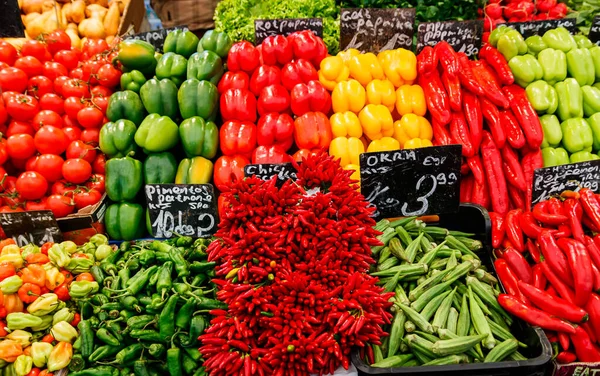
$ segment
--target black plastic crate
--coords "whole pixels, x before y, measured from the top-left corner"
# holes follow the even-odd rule
[[[480,363],[439,366],[425,366],[386,368],[372,368],[360,358],[358,350],[352,353],[352,361],[358,371],[358,375],[403,375],[414,374],[421,375],[438,374],[446,376],[543,376],[552,373],[552,350],[550,342],[539,327],[533,327],[519,319],[515,318],[511,331],[520,341],[528,345],[527,349],[519,348],[519,351],[529,360],[521,361],[506,361],[495,363]],[[491,222],[487,211],[481,206],[474,204],[461,204],[458,213],[444,215],[440,215],[439,226],[454,230],[475,233],[478,240],[482,241],[484,249],[478,253],[483,264],[487,266],[489,271],[495,274],[493,266],[491,240]]]

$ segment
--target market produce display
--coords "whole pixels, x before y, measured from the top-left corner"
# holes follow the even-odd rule
[[[79,367],[83,365],[78,357],[72,354],[82,341],[80,334],[76,328],[81,325],[80,308],[75,302],[99,290],[99,285],[92,272],[95,263],[107,258],[112,251],[105,236],[97,233],[89,242],[80,247],[69,241],[58,244],[46,243],[41,248],[32,244],[19,248],[11,239],[0,241],[0,366],[6,375],[37,375],[48,376],[66,367]]]

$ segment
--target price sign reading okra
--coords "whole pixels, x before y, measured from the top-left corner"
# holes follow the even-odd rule
[[[533,204],[546,200],[553,196],[560,195],[563,191],[568,190],[577,191],[582,188],[588,188],[597,193],[600,191],[600,160],[584,162],[536,169],[534,173],[532,199]]]
[[[424,22],[418,25],[417,48],[417,54],[426,46],[433,46],[441,41],[446,41],[458,52],[463,52],[469,57],[477,55],[481,47],[483,28],[483,21],[479,20],[471,21]]]
[[[316,35],[322,38],[323,36],[323,23],[321,18],[300,18],[296,19],[257,19],[254,21],[255,29],[255,44],[257,45],[263,42],[267,37],[277,35],[282,35],[286,36],[297,31],[310,30]]]
[[[16,212],[12,213],[0,213],[0,224],[6,236],[12,238],[20,247],[32,243],[40,246],[47,242],[61,242],[63,238],[62,233],[59,228],[52,211],[47,210],[41,211]]]
[[[593,19],[588,36],[592,43],[595,43],[596,45],[600,45],[600,16],[595,16]]]
[[[563,18],[565,19],[551,20],[546,20],[522,22],[507,23],[506,25],[515,29],[521,33],[524,38],[527,38],[534,35],[538,35],[543,36],[544,33],[549,30],[555,29],[559,27],[563,27],[573,33],[577,30],[575,18]]]
[[[431,147],[383,152],[364,153],[360,155],[361,192],[370,203],[377,208],[374,218],[385,218],[401,216],[418,216],[435,213],[440,214],[456,212],[459,206],[461,151],[462,147],[458,145]]]
[[[170,238],[175,234],[197,237],[209,237],[217,231],[218,217],[214,189],[211,184],[152,184],[145,186],[145,190],[153,236],[157,238]]]

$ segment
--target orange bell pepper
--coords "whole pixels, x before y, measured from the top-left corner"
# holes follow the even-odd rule
[[[45,286],[46,278],[46,272],[44,268],[40,265],[36,264],[30,264],[25,268],[21,270],[22,274],[21,277],[24,283],[31,283],[41,287]]]
[[[226,189],[232,181],[232,174],[238,179],[244,179],[244,167],[251,162],[244,156],[237,155],[235,156],[222,156],[215,162],[213,172],[213,180],[216,187],[222,191]]]
[[[0,341],[0,359],[10,363],[14,363],[18,356],[23,355],[23,350],[21,345],[18,341],[11,340],[5,339],[7,340]]]
[[[7,313],[8,314],[18,312],[22,312],[24,308],[23,302],[20,299],[17,294],[5,294],[4,297],[4,308],[6,309]]]
[[[294,120],[295,130],[294,135],[296,144],[300,149],[328,148],[332,139],[332,133],[329,120],[326,115],[320,112],[309,112]]]
[[[50,261],[47,255],[46,255],[42,253],[31,253],[25,257],[28,264],[44,264]]]

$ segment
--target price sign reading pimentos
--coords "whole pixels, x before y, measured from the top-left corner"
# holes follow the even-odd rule
[[[277,176],[279,186],[288,180],[297,180],[297,172],[292,163],[282,163],[280,164],[250,164],[244,167],[244,172],[246,177],[255,176],[263,180],[270,180],[272,177]]]
[[[475,21],[424,22],[419,24],[418,28],[417,43],[417,54],[426,46],[433,46],[441,41],[446,41],[458,52],[463,52],[469,57],[477,55],[481,47],[483,28],[483,21],[473,20]]]
[[[321,18],[300,18],[296,19],[258,19],[254,21],[255,29],[255,44],[257,45],[263,42],[268,37],[274,35],[282,35],[287,36],[297,31],[310,30],[316,35],[322,38],[323,36],[323,24]]]
[[[172,31],[178,30],[189,31],[188,27],[183,25],[165,29],[160,29],[142,33],[141,33],[126,37],[129,39],[133,39],[142,40],[149,43],[154,46],[157,51],[162,52],[164,43],[168,33]]]
[[[600,45],[600,16],[594,16],[593,21],[589,32],[588,37],[591,41],[597,45]]]
[[[217,229],[218,219],[216,199],[213,186],[209,184],[150,184],[145,186],[145,190],[153,236],[157,238],[170,238],[175,234],[197,237],[208,237],[215,233]]]
[[[11,213],[0,213],[0,225],[6,236],[14,239],[18,246],[22,246],[32,243],[40,246],[47,242],[60,242],[64,239],[59,227],[51,210],[43,210],[41,211],[15,212]]]
[[[538,35],[542,36],[546,31],[558,28],[559,27],[563,27],[573,33],[577,30],[575,18],[563,18],[565,19],[549,20],[532,21],[526,22],[521,22],[507,23],[506,25],[511,27],[515,29],[521,33],[524,38],[527,38],[534,35]]]
[[[458,145],[431,147],[384,152],[362,153],[360,158],[361,192],[370,203],[378,209],[373,216],[377,218],[385,218],[401,216],[419,216],[432,213],[439,214],[457,212],[459,205],[461,151],[462,147]]]
[[[577,191],[582,188],[588,188],[597,193],[600,192],[600,160],[583,162],[536,169],[534,173],[532,199],[533,204],[546,200],[551,197],[559,194],[566,190]]]
[[[357,49],[362,52],[371,52],[376,53],[381,51],[401,48],[412,50],[416,10],[412,8],[384,9],[363,8],[349,8],[341,10],[340,17],[340,50],[346,50],[352,48]]]

